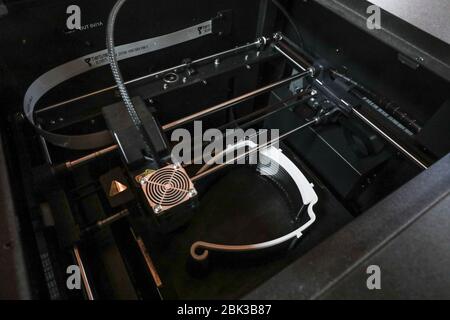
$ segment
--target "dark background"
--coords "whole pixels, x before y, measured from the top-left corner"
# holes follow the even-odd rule
[[[105,49],[105,28],[109,12],[116,0],[91,1],[87,0],[69,1],[6,1],[9,13],[6,17],[0,18],[0,70],[2,70],[4,91],[10,104],[5,112],[18,107],[28,86],[39,76],[55,67],[90,53]],[[180,63],[186,57],[194,59],[255,40],[259,5],[260,1],[256,0],[241,1],[237,0],[161,1],[131,1],[127,2],[120,12],[116,28],[116,45],[124,44],[173,32],[208,20],[216,16],[219,11],[233,9],[232,33],[224,37],[208,36],[199,41],[193,41],[171,48],[126,61],[121,63],[125,80],[141,76],[168,66]],[[57,99],[63,97],[72,97],[113,84],[113,80],[108,66],[81,76],[58,88],[52,94]],[[67,7],[72,4],[80,6],[82,25],[101,22],[103,26],[83,31],[68,32],[66,28],[66,20],[69,16],[66,12]]]

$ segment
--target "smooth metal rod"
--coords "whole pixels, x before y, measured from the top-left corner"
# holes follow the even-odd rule
[[[201,118],[212,114],[226,109],[264,93],[303,77],[313,74],[311,70],[303,72],[290,77],[268,85],[235,98],[224,102],[220,104],[175,121],[165,125],[161,128],[165,131],[168,131],[193,121],[197,120]]]
[[[156,286],[161,297],[162,297],[160,292],[159,291],[159,290],[163,285],[163,284],[154,264],[144,243],[141,237],[137,237],[134,232],[135,231],[131,230],[137,244],[142,255],[143,256],[148,269]]]
[[[259,151],[264,148],[280,141],[297,132],[318,122],[321,118],[316,118],[280,136],[279,137],[257,147],[257,148],[253,149],[222,164],[218,165],[191,178],[192,182],[195,182],[212,174],[234,163],[240,159],[247,156]]]
[[[84,234],[89,233],[96,231],[98,231],[105,227],[110,225],[117,221],[118,221],[130,215],[130,210],[129,212],[128,208],[117,213],[102,220],[98,221],[92,225],[88,227],[82,231]]]
[[[394,140],[387,134],[357,110],[353,108],[353,113],[361,120],[368,125],[380,135],[381,135],[383,139],[384,139],[409,159],[411,160],[417,165],[424,170],[427,170],[429,167],[423,163],[423,162],[418,159],[402,146]]]
[[[302,71],[306,71],[307,69],[296,61],[289,55],[275,44],[273,46],[275,49],[277,51],[293,64],[297,67]]]
[[[313,75],[313,69],[308,69],[308,70],[271,84],[251,92],[245,94],[207,109],[167,124],[162,127],[163,131],[168,131],[200,118],[228,108],[276,88],[293,81],[309,75]],[[66,163],[66,168],[70,170],[86,163],[106,154],[119,149],[119,145],[114,145],[96,152],[79,159],[72,161]],[[257,42],[233,49],[214,55],[197,60],[192,63],[196,63],[238,50],[239,50],[260,44],[258,40]],[[172,68],[159,72],[164,73],[168,70],[174,69]],[[132,81],[139,81],[137,78]],[[285,56],[289,59],[292,59],[288,56]],[[151,75],[145,77],[151,77]],[[140,79],[146,78],[144,77]]]
[[[88,300],[94,300],[94,296],[90,286],[89,281],[87,277],[83,262],[80,254],[78,246],[74,246],[73,251],[78,267],[79,267],[82,280],[84,287]]]
[[[253,91],[220,104],[186,117],[165,125],[162,127],[163,131],[168,131],[182,125],[222,110],[226,109],[263,93],[310,74],[311,74],[310,70],[302,73],[294,75],[289,78],[271,84],[257,90]],[[119,145],[114,145],[98,151],[76,160],[67,162],[65,163],[66,169],[71,170],[85,164],[100,157],[119,149]]]
[[[189,63],[185,63],[162,70],[137,78],[125,82],[125,85],[129,85],[150,78],[162,75],[163,74],[192,65],[204,62],[225,55],[238,51],[248,49],[260,45],[260,40],[255,41],[255,42],[231,49],[215,54],[195,60]],[[78,101],[106,92],[117,89],[117,84],[109,87],[99,90],[68,100],[39,109],[34,113],[38,114],[47,111]]]
[[[67,169],[71,170],[85,164],[111,152],[119,149],[119,145],[114,145],[96,152],[88,155],[82,158],[72,161],[66,163],[65,165]],[[163,128],[169,125],[167,125],[162,128],[166,131],[170,129],[165,129]],[[271,113],[276,112],[280,110],[275,110]],[[178,121],[182,121],[185,119],[180,119],[182,120],[178,120]],[[296,102],[299,103],[301,102]],[[208,109],[209,110],[212,108]]]
[[[118,145],[114,145],[112,146],[111,146],[93,153],[79,159],[72,161],[66,162],[65,165],[68,170],[71,170],[82,165],[83,165],[100,157],[110,153],[118,149]]]
[[[102,228],[106,226],[110,225],[115,222],[129,215],[130,215],[130,213],[128,209],[125,209],[116,214],[113,215],[103,220],[98,221],[96,224],[98,228]]]
[[[312,63],[309,58],[308,58],[303,55],[294,47],[293,46],[287,38],[285,39],[281,39],[276,45],[276,50],[284,56],[291,62],[296,65],[300,68],[305,68],[307,69],[314,68]]]

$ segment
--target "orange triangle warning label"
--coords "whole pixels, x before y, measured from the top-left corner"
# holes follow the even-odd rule
[[[111,185],[109,193],[110,198],[111,197],[113,197],[127,190],[128,189],[127,186],[126,186],[118,181],[114,180]]]

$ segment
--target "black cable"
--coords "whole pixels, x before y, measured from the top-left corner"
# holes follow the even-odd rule
[[[295,33],[298,38],[300,46],[304,49],[306,49],[305,42],[301,33],[297,25],[290,14],[288,12],[277,0],[272,0],[272,2],[283,14],[286,18],[293,28]]]
[[[106,41],[108,56],[110,64],[111,69],[119,91],[124,103],[131,118],[135,126],[139,129],[142,124],[139,116],[136,111],[125,84],[123,78],[122,74],[119,67],[115,47],[114,35],[116,19],[118,14],[120,10],[127,0],[118,0],[111,11],[108,19],[107,28],[107,41]]]
[[[111,69],[118,89],[128,113],[136,129],[140,134],[144,143],[145,150],[143,150],[147,159],[151,154],[151,149],[149,145],[150,138],[144,128],[141,120],[130,97],[123,78],[118,62],[116,51],[114,36],[116,20],[120,10],[127,0],[117,0],[109,15],[106,31],[107,40],[106,41],[107,51]]]

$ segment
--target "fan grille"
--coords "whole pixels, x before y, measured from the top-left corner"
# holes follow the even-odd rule
[[[183,168],[176,165],[172,165],[158,170],[144,177],[142,185],[143,190],[153,210],[156,214],[160,214],[191,199],[196,193],[192,182]]]

